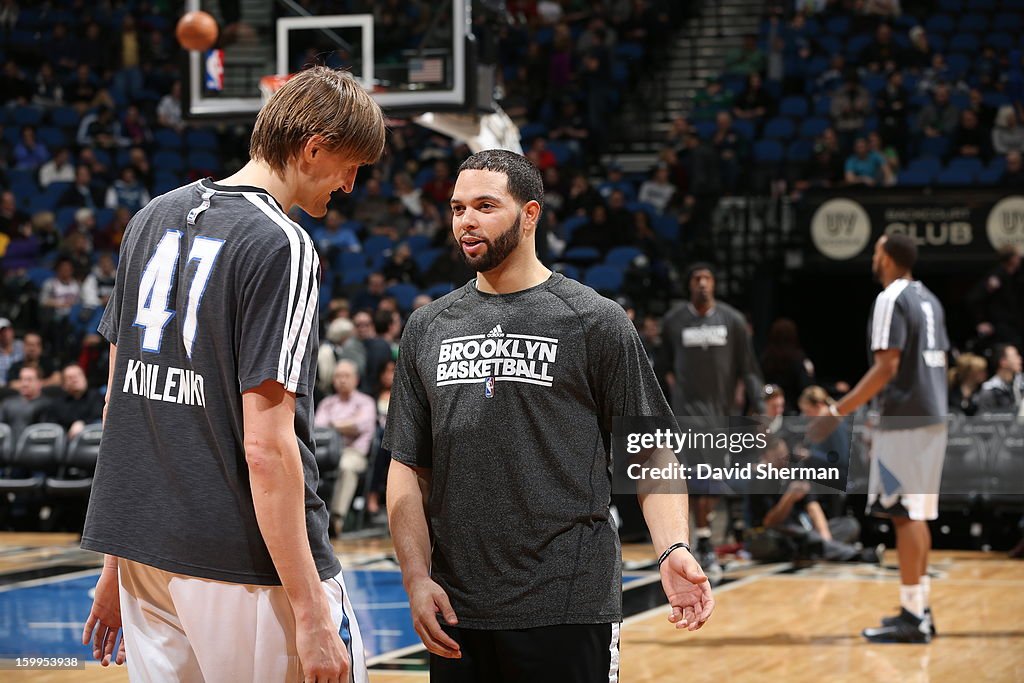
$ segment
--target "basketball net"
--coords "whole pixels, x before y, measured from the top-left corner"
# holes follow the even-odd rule
[[[427,112],[412,118],[417,124],[448,136],[467,145],[473,153],[489,149],[503,149],[522,154],[519,128],[501,108],[495,105],[496,112],[483,115],[463,113]],[[263,105],[295,74],[263,76],[258,83]]]

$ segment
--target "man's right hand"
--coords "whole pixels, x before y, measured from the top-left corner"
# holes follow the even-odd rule
[[[430,578],[426,577],[417,581],[409,586],[408,592],[414,627],[428,651],[441,657],[456,659],[461,658],[460,646],[441,627],[437,617],[438,613],[448,625],[455,626],[458,622],[457,617],[444,590]]]
[[[312,628],[305,628],[299,623],[296,628],[296,649],[302,666],[305,683],[348,683],[350,674],[351,663],[348,651],[329,615]]]

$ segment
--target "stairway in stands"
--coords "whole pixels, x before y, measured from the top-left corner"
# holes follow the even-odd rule
[[[731,50],[742,45],[744,35],[757,34],[766,3],[762,0],[698,0],[703,8],[678,28],[665,65],[640,86],[637,96],[626,103],[613,128],[609,158],[614,158],[628,171],[646,171],[653,165],[674,116],[689,114],[693,96],[703,88],[707,78],[721,74],[726,55]]]

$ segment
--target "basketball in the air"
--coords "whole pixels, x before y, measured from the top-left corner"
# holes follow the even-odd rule
[[[192,11],[183,15],[176,26],[176,37],[181,46],[187,50],[194,50],[203,51],[212,48],[217,40],[219,29],[216,21],[209,13],[202,11]]]

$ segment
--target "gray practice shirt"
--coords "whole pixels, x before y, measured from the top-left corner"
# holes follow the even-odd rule
[[[321,580],[341,570],[327,537],[328,513],[316,493],[318,474],[313,454],[311,401],[318,344],[317,313],[320,267],[312,242],[265,190],[253,187],[226,188],[202,180],[157,198],[133,218],[123,241],[115,288],[98,331],[117,347],[109,407],[81,546],[183,574],[231,582],[272,585],[280,583],[256,520],[243,444],[242,393],[272,379],[296,395],[295,435],[304,470],[306,531]]]
[[[897,279],[878,295],[873,306],[868,333],[871,352],[889,349],[900,349],[900,360],[898,372],[879,395],[880,428],[909,428],[943,422],[948,412],[948,389],[946,353],[950,346],[946,330],[944,310],[937,297],[919,281]],[[910,421],[884,418],[910,417],[923,419]]]
[[[413,313],[403,334],[384,441],[397,461],[413,466],[432,469],[428,520],[433,535],[432,576],[448,594],[462,627],[485,629],[532,628],[546,625],[620,622],[621,616],[621,572],[618,534],[609,513],[611,490],[610,436],[613,416],[671,416],[636,331],[620,306],[575,281],[555,273],[540,285],[514,294],[492,295],[477,291],[474,281]]]
[[[737,383],[743,380],[750,402],[761,407],[763,386],[744,318],[738,311],[721,302],[715,302],[714,306],[702,317],[691,303],[682,304],[669,311],[664,318],[662,330],[664,367],[673,371],[676,383],[672,392],[672,406],[677,415],[691,417],[729,416],[733,414]]]

